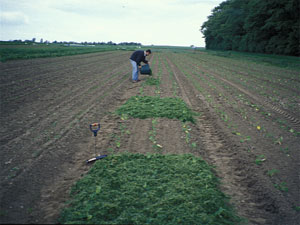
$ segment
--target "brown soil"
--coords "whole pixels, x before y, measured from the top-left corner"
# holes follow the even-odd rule
[[[94,156],[95,139],[89,128],[90,123],[101,122],[101,129],[96,138],[96,154],[110,154],[120,152],[176,154],[191,153],[201,157],[214,166],[217,176],[221,178],[221,189],[231,197],[231,201],[240,215],[246,218],[250,224],[300,224],[299,212],[294,209],[300,203],[299,182],[299,137],[289,136],[287,131],[282,130],[272,121],[249,111],[248,117],[254,116],[259,119],[260,126],[268,126],[275,135],[284,135],[289,145],[289,154],[279,151],[279,147],[266,140],[263,134],[239,118],[234,108],[217,95],[212,96],[216,101],[224,106],[227,114],[234,119],[240,128],[251,136],[251,143],[241,143],[239,138],[218,116],[213,105],[196,88],[193,82],[197,80],[202,88],[209,89],[196,75],[192,75],[193,81],[186,76],[176,60],[186,60],[179,54],[153,53],[150,60],[154,77],[162,79],[159,87],[145,85],[146,75],[140,75],[141,82],[131,83],[131,66],[129,60],[130,52],[107,52],[56,58],[13,61],[0,64],[1,76],[1,139],[0,202],[1,206],[0,223],[56,223],[61,209],[68,200],[70,187],[91,168],[92,164],[86,164],[86,160]],[[161,118],[144,120],[118,117],[113,112],[131,97],[137,95],[158,95],[162,97],[180,97],[195,111],[200,113],[195,124],[189,123],[188,139],[181,121]],[[222,77],[220,72],[188,62],[185,63],[198,72],[210,73],[226,84],[248,96],[252,102],[263,104],[275,116],[289,120],[293,128],[298,129],[300,118],[291,112],[259,96],[254,92]],[[229,101],[235,101],[233,93],[215,81],[218,90],[226,95]],[[287,183],[288,192],[280,191],[273,185],[283,181]],[[258,155],[263,155],[268,159],[261,165],[256,165],[255,160]],[[280,174],[270,177],[266,172],[276,168]],[[155,128],[154,142],[150,138]]]

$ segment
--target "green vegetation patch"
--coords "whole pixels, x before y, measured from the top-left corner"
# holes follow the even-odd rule
[[[133,96],[123,105],[115,112],[120,116],[124,114],[134,118],[138,118],[142,119],[151,118],[163,117],[171,119],[178,119],[184,122],[190,121],[194,123],[196,121],[193,117],[196,113],[189,109],[184,101],[179,98],[162,98],[154,96]]]
[[[158,78],[148,77],[145,82],[145,85],[150,85],[151,87],[151,85],[155,86],[160,84],[160,80]]]
[[[211,171],[211,167],[203,160],[190,154],[178,155],[149,154],[148,155],[127,153],[126,154],[112,155],[106,158],[96,162],[88,174],[73,186],[71,191],[72,199],[69,203],[69,207],[64,209],[58,223],[79,224],[197,224],[236,224],[240,219],[235,214],[232,208],[228,203],[228,199],[223,193],[218,190],[219,181]]]
[[[65,46],[58,44],[52,44],[46,45],[42,44],[34,45],[26,45],[22,44],[16,45],[0,45],[0,61],[4,62],[9,60],[26,59],[36,58],[53,57],[65,56],[72,55],[92,53],[99,52],[119,50],[134,50],[134,47],[128,47],[124,48],[124,46],[98,45],[91,47],[86,46],[84,47],[79,47]]]

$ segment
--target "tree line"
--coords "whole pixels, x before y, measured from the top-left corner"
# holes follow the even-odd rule
[[[212,10],[212,14],[209,16],[207,21],[202,24],[201,31],[204,35],[206,46],[207,49],[222,50],[230,50],[251,52],[277,54],[291,55],[300,56],[300,45],[299,41],[300,31],[299,0],[228,0],[223,2]]]
[[[133,42],[125,42],[115,43],[111,41],[107,42],[89,42],[85,41],[85,42],[65,41],[54,41],[51,43],[56,44],[73,44],[92,45],[124,45],[135,46],[139,46],[143,45],[141,43]],[[0,40],[0,44],[25,44],[23,43],[31,44],[35,43],[46,44],[50,44],[51,42],[47,40],[45,41],[44,42],[42,38],[39,43],[38,41],[37,43],[36,38],[31,39],[33,40],[23,40],[25,41],[19,40],[1,41]]]

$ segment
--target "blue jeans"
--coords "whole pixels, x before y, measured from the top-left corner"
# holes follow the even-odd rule
[[[138,67],[136,62],[132,60],[130,60],[130,61],[132,65],[132,80],[136,80],[134,81],[138,80]]]

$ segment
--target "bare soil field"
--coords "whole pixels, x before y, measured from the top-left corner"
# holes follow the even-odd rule
[[[74,183],[87,173],[93,164],[86,164],[86,160],[94,156],[94,138],[89,129],[89,124],[100,121],[101,129],[97,136],[96,148],[99,154],[110,154],[123,152],[142,153],[155,153],[158,149],[153,147],[153,138],[158,143],[162,154],[174,154],[191,153],[202,158],[215,167],[215,172],[221,180],[221,189],[229,196],[239,215],[247,219],[250,224],[300,224],[300,176],[299,172],[300,160],[299,154],[300,144],[300,80],[299,73],[292,70],[210,55],[202,52],[190,53],[175,53],[153,52],[149,60],[153,73],[152,77],[161,80],[158,85],[146,85],[147,75],[140,75],[141,82],[131,83],[131,66],[129,59],[131,52],[121,51],[114,51],[65,57],[10,61],[0,64],[1,110],[0,151],[0,223],[56,223],[60,212],[69,198],[69,190]],[[178,97],[184,100],[191,109],[200,114],[196,118],[196,123],[184,124],[177,120],[159,118],[155,120],[147,119],[120,118],[113,112],[131,97],[135,95],[169,97]]]

